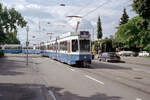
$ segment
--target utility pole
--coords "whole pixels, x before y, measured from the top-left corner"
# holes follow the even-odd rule
[[[94,40],[94,26],[93,28],[93,42]]]
[[[92,31],[91,38],[93,42],[94,40],[94,26],[92,26]]]
[[[49,38],[51,41],[52,37],[52,34],[54,33],[47,33],[48,36],[49,34]]]
[[[77,20],[77,25],[75,31],[77,34],[79,26],[80,22],[78,21]]]
[[[27,53],[26,58],[27,62],[26,60],[26,65],[28,65],[28,50],[29,42],[28,37],[29,27],[28,25],[26,29],[27,33],[27,41],[26,42],[27,52],[26,55]]]

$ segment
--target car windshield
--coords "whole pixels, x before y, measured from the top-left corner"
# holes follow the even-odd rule
[[[90,41],[88,40],[80,40],[80,52],[89,52],[90,50]]]

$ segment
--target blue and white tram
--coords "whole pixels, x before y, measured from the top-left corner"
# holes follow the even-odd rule
[[[41,53],[40,46],[41,45],[35,45],[34,47],[33,45],[34,54],[40,54]]]
[[[28,53],[30,54],[34,54],[34,51],[33,46],[29,46],[28,49]],[[26,55],[27,51],[27,47],[25,45],[22,49],[22,53],[25,53]]]
[[[34,45],[36,46],[28,46],[28,53],[31,54],[40,54],[40,46],[38,45]],[[25,46],[23,47],[22,48],[22,53],[27,53],[27,47]]]
[[[2,48],[3,52],[6,53],[22,53],[22,46],[17,44],[5,44],[7,45],[3,45]]]
[[[49,57],[57,60],[57,51],[56,53],[57,49],[57,39],[54,39],[49,42],[44,44],[41,44],[41,50],[42,56]]]
[[[72,65],[79,64],[83,64],[87,63],[90,64],[91,62],[92,57],[91,52],[91,37],[88,31],[79,31],[81,32],[77,33],[72,32],[65,34],[64,35],[60,37],[61,38],[57,40],[58,42],[58,60],[59,60],[68,64]]]
[[[45,56],[49,56],[50,58],[55,59],[62,62],[66,63],[70,65],[81,64],[90,64],[92,59],[91,50],[91,37],[88,31],[81,31],[78,33],[70,32],[66,34],[64,34],[58,38],[57,38],[54,40],[50,42],[45,44],[46,50],[44,50],[44,54]]]

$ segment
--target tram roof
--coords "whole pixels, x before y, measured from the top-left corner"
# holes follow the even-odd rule
[[[23,46],[19,44],[6,44],[2,46],[10,46],[14,47],[19,46]]]
[[[69,33],[62,34],[62,35],[58,37],[58,39],[67,37],[72,36],[78,36],[79,34],[79,32],[67,32]]]

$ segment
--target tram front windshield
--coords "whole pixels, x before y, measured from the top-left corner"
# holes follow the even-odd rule
[[[90,40],[81,40],[79,41],[80,43],[80,52],[90,52]]]

